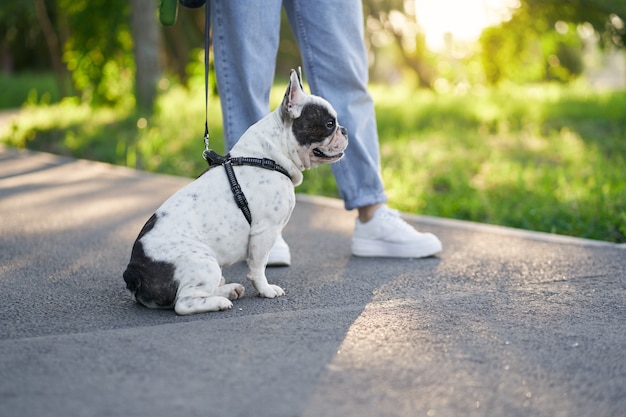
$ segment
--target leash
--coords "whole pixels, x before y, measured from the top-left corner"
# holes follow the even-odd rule
[[[211,151],[209,147],[209,134],[208,117],[209,83],[210,47],[211,43],[210,32],[210,0],[205,3],[205,43],[204,47],[205,51],[204,58],[204,65],[205,69],[204,73],[205,83],[205,127],[204,140],[205,148],[202,155],[205,160],[209,162],[208,158]]]

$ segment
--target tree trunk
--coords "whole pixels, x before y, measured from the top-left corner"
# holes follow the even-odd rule
[[[397,46],[405,65],[414,71],[418,78],[419,86],[424,88],[433,89],[433,84],[434,72],[425,59],[425,48],[421,48],[410,54],[405,48],[403,42],[403,35],[395,30],[389,19],[388,12],[393,9],[402,10],[402,1],[397,0],[393,1],[367,0],[364,4],[369,11],[369,15],[380,22],[381,27],[386,28],[386,31],[392,36],[394,41]]]
[[[433,89],[434,77],[435,73],[431,67],[426,62],[422,55],[418,53],[411,55],[408,54],[403,45],[403,41],[402,36],[392,30],[392,35],[399,50],[405,65],[412,69],[417,74],[419,86],[425,88],[432,90]]]
[[[136,67],[135,82],[135,93],[138,108],[142,111],[152,111],[157,91],[157,84],[162,72],[161,64],[159,59],[160,47],[160,33],[156,16],[156,2],[153,0],[131,0],[131,27],[134,43],[134,54]]]
[[[67,96],[68,94],[66,83],[68,75],[61,58],[61,49],[59,39],[49,17],[46,5],[44,0],[35,0],[34,2],[37,19],[43,34],[50,56],[51,63],[55,73],[60,92],[62,96]]]

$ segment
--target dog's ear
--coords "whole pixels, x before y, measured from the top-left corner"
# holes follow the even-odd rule
[[[293,68],[290,72],[290,81],[288,86],[281,106],[282,114],[287,115],[291,118],[294,119],[299,117],[303,106],[306,100],[306,94],[303,89],[302,84],[297,72]]]

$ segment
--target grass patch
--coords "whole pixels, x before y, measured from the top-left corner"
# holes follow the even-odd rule
[[[38,103],[46,104],[55,103],[59,101],[61,97],[56,79],[53,74],[24,73],[9,75],[0,72],[0,88],[2,92],[0,95],[0,109],[8,109],[17,108],[27,103],[35,104]]]
[[[622,179],[626,153],[626,115],[618,109],[626,109],[626,93],[596,94],[551,86],[498,90],[463,96],[440,96],[424,92],[399,101],[381,93],[377,95],[383,174],[392,202],[402,210],[617,242],[626,242],[626,185]]]
[[[407,212],[462,219],[615,242],[626,242],[626,184],[623,172],[626,161],[626,93],[598,93],[552,85],[476,91],[465,95],[440,95],[430,92],[378,86],[371,86],[376,103],[381,152],[382,174],[392,206]],[[7,144],[130,166],[147,170],[194,177],[206,167],[201,157],[204,119],[204,91],[199,87],[192,92],[174,86],[160,98],[153,115],[143,116],[126,109],[92,109],[69,100],[52,105],[27,106],[18,121],[0,132],[0,141]],[[307,172],[300,192],[338,197],[330,166],[324,166]],[[210,114],[211,145],[217,152],[224,152],[219,101],[214,98],[209,102]],[[272,103],[276,105],[282,96],[284,85],[273,90]]]

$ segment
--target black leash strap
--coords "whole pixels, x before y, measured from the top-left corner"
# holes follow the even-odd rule
[[[205,58],[204,56],[205,76],[205,130],[204,139],[205,149],[203,152],[203,157],[206,161],[210,150],[209,145],[208,111],[209,87],[210,43],[211,45],[210,32],[210,1],[206,1],[205,8]]]

